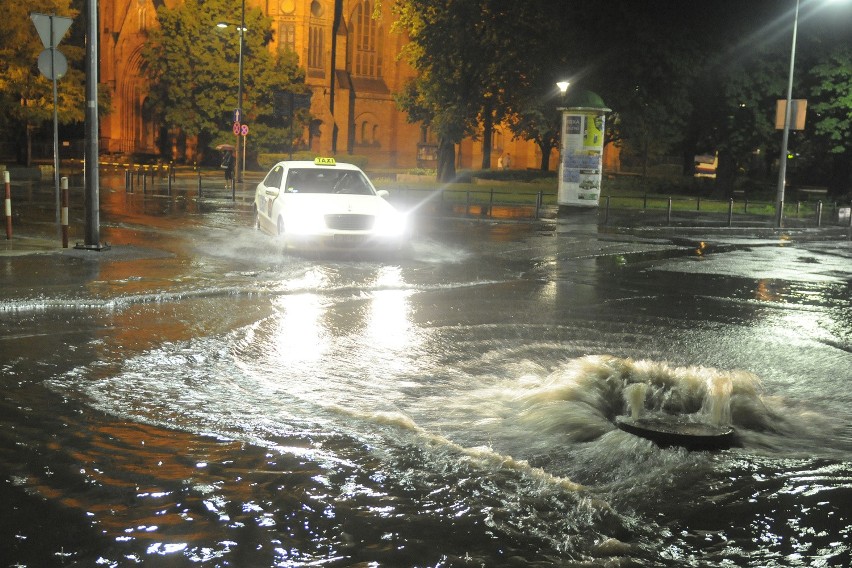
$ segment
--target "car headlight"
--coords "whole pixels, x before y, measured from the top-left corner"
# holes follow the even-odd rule
[[[377,216],[374,227],[375,234],[379,236],[392,237],[399,237],[405,234],[407,227],[407,219],[406,215],[393,211],[395,212],[387,212]]]

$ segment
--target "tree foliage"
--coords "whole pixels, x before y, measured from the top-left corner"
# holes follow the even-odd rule
[[[438,180],[449,181],[454,175],[454,146],[466,136],[474,135],[491,82],[488,76],[488,62],[492,60],[486,34],[482,28],[481,0],[409,0],[394,4],[399,17],[395,26],[407,33],[410,41],[405,48],[404,55],[418,72],[418,76],[397,97],[398,106],[409,113],[409,120],[421,122],[436,134],[439,146],[438,167]]]
[[[232,127],[234,111],[238,105],[240,27],[241,3],[237,0],[188,0],[171,9],[164,5],[158,9],[159,28],[152,30],[143,52],[147,72],[151,86],[149,104],[170,132],[177,132],[189,139],[196,139],[202,149],[209,144],[233,140]],[[283,51],[273,55],[267,47],[272,38],[270,29],[271,21],[257,8],[246,8],[243,41],[243,82],[242,123],[250,125],[250,153],[290,150],[293,131],[299,135],[310,118],[305,110],[295,115],[296,125],[289,124],[289,117],[283,117],[275,110],[275,95],[280,92],[308,93],[303,72],[294,53]],[[226,28],[217,27],[218,23],[228,23]]]
[[[781,137],[774,127],[775,100],[783,98],[792,29],[792,7],[767,0],[720,0],[672,9],[670,0],[613,0],[597,3],[490,0],[396,0],[399,25],[411,38],[405,54],[420,75],[396,98],[411,120],[424,123],[452,148],[463,136],[486,135],[491,124],[508,124],[515,136],[536,142],[542,150],[542,169],[546,169],[550,150],[558,143],[559,101],[554,85],[557,80],[570,80],[572,90],[596,91],[612,110],[607,122],[606,141],[620,146],[625,163],[638,162],[644,167],[665,156],[682,155],[684,173],[689,175],[695,153],[719,152],[718,192],[732,193],[736,176],[746,173],[767,178],[777,163],[774,151]],[[801,43],[794,98],[809,98],[809,128],[790,138],[801,166],[793,169],[794,175],[817,173],[827,154],[834,157],[830,166],[849,182],[849,146],[852,136],[852,69],[848,25],[835,24],[833,35],[824,32],[828,24],[850,13],[833,14],[826,6],[803,5],[802,23],[812,22],[799,31]]]
[[[0,128],[16,136],[19,148],[26,149],[18,158],[29,165],[31,133],[42,128],[52,132],[53,104],[52,81],[44,77],[38,69],[37,60],[44,47],[30,18],[32,12],[68,17],[74,19],[71,27],[84,25],[77,11],[73,9],[70,0],[34,0],[26,2],[12,2],[4,4],[4,25],[0,27]],[[82,46],[70,41],[70,31],[57,48],[68,60],[68,73],[57,81],[57,110],[58,120],[62,125],[83,120],[85,111],[85,77],[82,68],[85,52]]]

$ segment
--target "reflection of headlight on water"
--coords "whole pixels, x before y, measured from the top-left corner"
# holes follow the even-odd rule
[[[398,237],[405,234],[407,225],[407,220],[405,215],[396,212],[392,212],[377,216],[374,227],[374,233],[379,236]]]

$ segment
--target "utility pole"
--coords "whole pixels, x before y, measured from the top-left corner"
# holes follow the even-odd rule
[[[74,247],[80,249],[100,251],[111,247],[100,242],[99,221],[99,148],[98,97],[98,0],[86,0],[86,58],[85,62],[86,82],[85,142],[84,177],[85,242]]]

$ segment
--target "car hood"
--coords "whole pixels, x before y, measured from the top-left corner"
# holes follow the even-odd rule
[[[283,205],[285,209],[290,208],[328,215],[335,214],[381,215],[396,211],[386,200],[378,196],[370,195],[315,194],[286,194]]]

